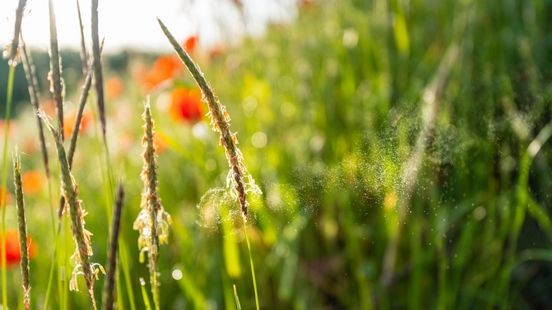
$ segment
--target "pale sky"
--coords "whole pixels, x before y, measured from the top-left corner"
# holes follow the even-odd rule
[[[295,4],[296,0],[242,0],[247,28],[243,28],[238,12],[229,0],[99,0],[100,37],[105,37],[105,49],[109,51],[125,47],[153,50],[168,50],[169,46],[156,21],[157,16],[163,20],[177,39],[182,40],[195,33],[200,33],[200,44],[209,46],[225,38],[240,40],[245,31],[251,35],[258,35],[263,33],[268,21],[284,22],[292,20],[297,14]],[[23,32],[26,43],[32,46],[47,49],[49,40],[48,0],[27,0],[23,23]],[[54,0],[58,31],[59,46],[78,48],[80,39],[76,7],[76,0]],[[19,0],[1,0],[0,5],[0,46],[6,45],[11,39],[13,31],[15,10]],[[79,0],[85,27],[85,37],[90,38],[90,14],[91,0]],[[217,27],[217,21],[225,25],[224,27]]]

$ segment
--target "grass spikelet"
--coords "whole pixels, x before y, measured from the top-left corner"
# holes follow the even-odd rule
[[[24,42],[23,38],[21,38],[21,45],[22,53],[23,65],[28,86],[30,101],[36,113],[39,111],[38,85],[35,68],[30,52],[28,51]],[[36,114],[36,120],[38,129],[39,136],[39,140],[41,152],[46,175],[49,179],[50,175],[49,162],[48,153],[45,141],[43,124],[38,114]]]
[[[17,7],[15,21],[13,37],[11,43],[6,48],[4,56],[8,59],[11,66],[15,66],[17,63],[19,43],[20,37],[21,27],[24,9],[27,1],[25,0],[20,0]]]
[[[71,220],[71,229],[76,246],[76,250],[72,257],[75,267],[70,283],[70,290],[78,290],[77,281],[77,275],[83,274],[91,301],[92,308],[96,309],[93,286],[100,272],[104,272],[103,267],[99,264],[95,263],[91,263],[89,258],[93,255],[90,238],[91,233],[86,230],[84,218],[86,214],[78,197],[77,186],[75,181],[70,171],[65,150],[62,143],[61,137],[61,133],[50,124],[46,116],[41,113],[41,117],[46,124],[53,136],[55,141],[58,157],[60,164],[62,184],[62,193],[68,206]]]
[[[230,117],[226,110],[214,93],[199,67],[197,66],[186,51],[181,47],[161,20],[158,18],[159,25],[180,58],[188,69],[191,74],[202,91],[204,99],[208,106],[211,123],[214,131],[220,133],[220,144],[224,147],[226,156],[230,169],[227,181],[227,185],[231,190],[232,195],[239,203],[244,221],[247,221],[248,205],[246,194],[249,191],[256,193],[260,193],[260,189],[255,184],[254,180],[249,174],[243,162],[243,157],[241,152],[237,146],[238,142],[236,134],[230,131]]]
[[[158,191],[157,165],[154,141],[154,123],[152,118],[150,105],[148,100],[145,105],[145,110],[143,115],[144,123],[144,134],[142,142],[144,147],[143,158],[143,169],[141,175],[144,186],[141,203],[141,209],[134,223],[133,228],[139,231],[138,245],[140,250],[140,261],[144,261],[144,254],[148,252],[150,279],[151,287],[155,309],[159,309],[160,302],[159,295],[159,287],[157,267],[157,263],[159,252],[159,245],[168,242],[169,227],[171,223],[171,217],[162,207]]]
[[[50,70],[48,78],[50,81],[50,91],[56,104],[58,121],[59,128],[63,128],[64,115],[63,108],[63,83],[61,75],[62,70],[59,52],[57,34],[57,29],[53,1],[49,0],[49,18],[50,40]],[[63,131],[61,130],[60,135],[62,141],[64,140]]]
[[[29,310],[30,308],[30,288],[29,253],[27,238],[27,230],[25,214],[25,209],[22,186],[20,162],[19,154],[16,154],[13,159],[14,165],[14,180],[16,199],[17,213],[19,236],[21,257],[20,264],[22,279],[22,284],[24,296],[24,309]]]
[[[99,111],[99,115],[102,129],[102,133],[105,141],[106,129],[105,102],[103,84],[103,75],[101,63],[101,51],[99,39],[98,28],[98,0],[92,0],[91,20],[92,46],[93,58],[94,76],[95,86],[97,97],[97,102]]]
[[[124,196],[124,190],[122,185],[119,184],[115,206],[113,213],[111,229],[111,235],[109,245],[108,254],[107,273],[104,286],[103,304],[105,309],[109,310],[114,308],[114,300],[115,280],[117,260],[118,245],[118,241],[122,208]]]

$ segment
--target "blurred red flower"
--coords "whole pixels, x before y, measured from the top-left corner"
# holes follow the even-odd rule
[[[119,98],[123,91],[123,84],[121,80],[117,77],[113,77],[109,79],[108,79],[105,84],[106,90],[106,96],[108,100],[113,100]]]
[[[43,187],[44,183],[44,181],[43,176],[41,172],[37,170],[31,170],[33,171],[28,171],[22,174],[22,184],[23,190],[25,194],[33,194],[41,191]]]
[[[5,188],[0,188],[0,204],[2,205],[6,204],[7,205],[11,199],[11,195],[9,191]]]
[[[183,42],[183,47],[188,53],[193,54],[195,51],[196,50],[199,39],[200,38],[196,35],[193,35],[189,37]]]
[[[182,66],[181,62],[177,56],[168,55],[166,56],[159,56],[154,63],[151,69],[147,71],[141,82],[146,90],[150,91],[157,87],[163,82],[174,77],[180,70]]]
[[[174,120],[179,121],[184,121],[193,123],[200,120],[202,118],[203,112],[201,100],[201,93],[196,89],[189,89],[180,87],[173,90],[172,94],[171,103],[169,110],[170,115]]]
[[[20,245],[19,240],[19,233],[15,230],[8,230],[5,232],[6,244],[6,258],[7,266],[10,267],[18,264],[21,259]],[[31,238],[29,236],[27,239],[27,245],[29,249],[29,258],[34,257],[36,250]]]
[[[72,135],[73,129],[74,126],[76,121],[77,114],[76,110],[71,112],[65,115],[64,120],[64,124],[63,128],[65,137],[69,137]],[[92,120],[92,113],[88,111],[85,110],[83,113],[80,125],[79,130],[80,133],[84,132],[89,126]]]

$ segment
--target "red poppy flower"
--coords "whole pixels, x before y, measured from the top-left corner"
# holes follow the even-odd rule
[[[183,47],[188,53],[193,54],[195,51],[196,50],[199,39],[197,35],[192,35],[185,40],[183,44]]]
[[[23,190],[25,194],[33,194],[41,191],[43,187],[44,183],[44,178],[41,171],[36,170],[31,170],[33,171],[28,171],[22,174],[22,182]]]
[[[105,82],[106,97],[108,100],[112,100],[116,99],[121,96],[121,95],[123,91],[123,84],[121,80],[117,77],[112,77]]]
[[[64,117],[64,136],[69,138],[72,134],[73,128],[75,124],[77,115],[77,111],[73,111],[69,113]],[[92,120],[92,113],[89,111],[84,110],[86,111],[83,112],[79,129],[79,133],[86,131],[90,124]]]
[[[170,107],[169,112],[172,118],[177,121],[184,121],[193,123],[200,120],[203,114],[201,99],[201,94],[198,90],[194,89],[180,88],[176,88],[172,93],[172,98]]]
[[[10,267],[14,265],[18,264],[21,259],[21,255],[19,239],[19,233],[15,230],[7,230],[5,234],[6,241],[6,258],[7,266]],[[29,249],[29,258],[35,257],[34,256],[36,249],[29,236],[27,240],[27,245]]]
[[[182,66],[181,61],[175,56],[161,56],[157,58],[152,67],[145,75],[142,80],[142,84],[147,90],[151,91],[165,81],[172,78],[178,74]]]

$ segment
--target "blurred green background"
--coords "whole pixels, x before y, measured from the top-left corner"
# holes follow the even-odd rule
[[[249,229],[262,309],[412,308],[467,309],[491,308],[540,309],[552,308],[552,209],[552,147],[548,139],[552,118],[552,0],[468,1],[392,0],[300,1],[298,18],[290,24],[273,24],[261,38],[247,38],[241,44],[216,52],[198,52],[197,59],[218,96],[229,111],[248,168],[264,195],[250,198],[252,210]],[[169,245],[161,247],[160,264],[162,309],[235,308],[231,285],[235,284],[242,307],[252,309],[254,302],[243,232],[236,220],[237,205],[214,195],[200,199],[211,188],[224,187],[227,170],[226,160],[206,117],[196,123],[171,119],[166,107],[175,88],[196,86],[184,70],[168,83],[150,93],[158,132],[164,146],[159,158],[160,193],[164,206],[174,219]],[[129,51],[104,57],[106,77],[120,79],[123,93],[108,101],[108,134],[114,178],[124,183],[128,198],[124,207],[121,237],[126,257],[120,260],[120,294],[122,306],[143,308],[139,278],[147,278],[147,266],[138,262],[137,234],[131,227],[140,207],[141,115],[147,92],[139,84],[144,71],[158,55]],[[73,170],[87,211],[87,228],[93,233],[94,261],[105,263],[110,188],[106,181],[107,169],[96,121],[92,128],[81,135]],[[52,255],[52,236],[46,189],[27,197],[29,232],[38,246],[31,266],[32,292],[37,307],[43,299]],[[14,92],[20,114],[11,142],[13,146],[35,135],[22,68],[18,67]],[[62,53],[68,110],[75,107],[83,79],[78,51]],[[35,52],[35,59],[41,80],[42,94],[47,101],[47,53]],[[19,301],[19,274],[15,268],[10,271],[10,298],[14,306]],[[23,169],[42,169],[40,155],[29,150],[23,157]],[[85,293],[70,293],[67,302],[70,308],[87,305]],[[0,62],[0,95],[5,96],[7,64]],[[8,206],[8,226],[15,228],[15,208]],[[52,299],[54,308],[64,302],[55,288]],[[73,251],[66,228],[67,256]],[[542,146],[536,154],[528,149],[531,144]],[[67,277],[67,270],[56,272],[58,280]],[[91,99],[88,108],[94,114],[97,108]],[[52,179],[55,198],[59,180]]]

